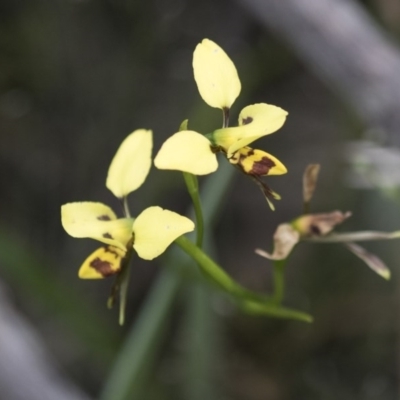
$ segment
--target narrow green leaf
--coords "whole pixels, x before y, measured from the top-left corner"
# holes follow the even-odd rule
[[[183,176],[190,196],[191,196],[196,217],[196,242],[197,246],[201,248],[202,246],[204,234],[204,222],[202,209],[199,191],[199,188],[197,176],[187,172],[183,172]]]

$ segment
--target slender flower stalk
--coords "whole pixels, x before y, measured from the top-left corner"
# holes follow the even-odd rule
[[[200,248],[202,248],[204,235],[204,222],[199,191],[199,187],[197,178],[195,175],[184,172],[183,173],[184,178],[187,188],[192,200],[196,218],[196,245]]]

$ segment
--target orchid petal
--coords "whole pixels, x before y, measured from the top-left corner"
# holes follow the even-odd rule
[[[113,211],[107,206],[101,203],[91,202],[77,202],[65,204],[61,208],[61,214],[62,224],[67,233],[73,237],[78,238],[91,238],[117,247],[124,251],[128,242],[132,236],[132,219],[125,218],[121,219],[117,219]]]
[[[168,210],[164,210],[160,207],[154,206],[146,209],[136,218],[133,224],[134,242],[133,247],[142,259],[150,260],[161,255],[174,240],[183,234],[194,230],[194,223],[189,219],[174,212]]]
[[[320,164],[309,164],[306,168],[303,174],[303,203],[308,206],[314,194],[317,184],[320,168]]]
[[[242,148],[235,152],[229,160],[231,164],[238,165],[244,173],[256,176],[277,175],[281,175],[287,173],[286,167],[277,158],[266,152],[261,150],[251,148],[246,146],[247,147]]]
[[[122,262],[126,252],[114,246],[105,246],[95,250],[83,263],[78,274],[79,278],[84,279],[102,279],[114,275],[120,271]]]
[[[288,114],[286,111],[279,107],[263,103],[248,106],[243,109],[239,116],[239,126],[235,127],[220,129],[214,132],[213,139],[215,143],[225,149],[228,154],[228,157],[239,149],[266,135],[273,133],[282,127]]]
[[[274,240],[273,253],[269,253],[264,250],[260,249],[256,249],[255,252],[259,255],[265,258],[273,260],[283,260],[287,258],[295,246],[300,240],[300,236],[299,232],[294,229],[290,224],[285,223],[279,225],[274,234]]]
[[[381,259],[375,255],[369,252],[362,247],[354,243],[349,242],[344,244],[351,252],[365,262],[369,268],[370,268],[379,275],[385,279],[389,280],[391,276],[391,272]]]
[[[224,109],[225,108],[230,108],[238,96],[241,90],[241,85],[235,65],[223,50],[214,42],[208,39],[204,39],[195,49],[193,57],[193,63],[194,77],[201,96],[206,103],[212,107]]]
[[[205,175],[213,172],[218,168],[218,164],[216,154],[212,151],[210,141],[202,135],[194,131],[181,131],[176,133],[166,140],[159,151],[154,160],[155,166],[160,169],[177,170],[191,173],[197,175]]]
[[[152,131],[141,129],[135,131],[126,138],[122,143],[113,159],[109,168],[106,183],[107,188],[118,198],[124,197],[141,186],[145,180],[149,172],[151,165],[152,137]]]
[[[305,238],[306,240],[314,242],[336,243],[357,242],[362,241],[381,240],[400,239],[400,231],[387,232],[373,231],[358,231],[356,232],[336,233],[332,233],[326,236],[320,237],[313,236]]]

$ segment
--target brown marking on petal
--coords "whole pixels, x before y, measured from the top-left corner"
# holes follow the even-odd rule
[[[241,164],[241,162],[246,156],[240,153],[238,162],[231,163],[236,167],[243,173],[249,177],[258,185],[265,197],[271,209],[274,210],[274,206],[273,205],[272,200],[280,200],[281,198],[278,194],[271,189],[266,183],[262,181],[260,175],[254,174],[253,170],[248,172],[245,170]],[[269,158],[268,160],[272,162]]]
[[[339,211],[334,211],[329,213],[309,214],[304,215],[300,217],[294,221],[295,227],[300,233],[303,236],[324,236],[328,234],[333,230],[336,225],[340,224],[352,215],[350,212],[343,213]]]
[[[102,221],[109,221],[112,219],[107,215],[102,215],[96,218],[99,220]]]
[[[107,261],[101,260],[101,259],[97,257],[89,265],[104,277],[108,277],[113,275],[118,271],[113,270],[112,268],[112,264]]]
[[[104,233],[102,236],[105,238],[109,239],[113,239],[112,235],[108,233]]]
[[[321,235],[321,231],[319,227],[317,225],[313,224],[311,224],[310,227],[310,234],[315,235]]]
[[[113,250],[116,247],[108,246],[105,251],[114,255],[116,259],[117,258],[121,256],[120,255],[117,251]]]
[[[255,154],[254,148],[253,150],[252,148],[249,152],[248,150],[247,157],[252,156]]]
[[[255,176],[260,176],[267,175],[270,169],[274,167],[276,165],[272,160],[265,156],[259,161],[255,161],[250,172],[250,174],[257,175]]]
[[[246,125],[251,123],[253,120],[253,118],[249,116],[242,119],[242,125]]]

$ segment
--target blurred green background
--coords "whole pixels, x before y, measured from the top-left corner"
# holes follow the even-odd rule
[[[60,206],[68,202],[86,200],[105,202],[118,211],[118,204],[105,187],[105,178],[110,161],[122,140],[135,129],[145,128],[154,130],[155,152],[187,117],[191,128],[207,133],[221,124],[220,112],[207,106],[199,97],[192,73],[192,51],[203,38],[213,39],[230,55],[238,70],[243,89],[232,110],[233,122],[243,106],[263,101],[290,111],[286,125],[276,133],[259,141],[256,146],[274,154],[288,167],[289,174],[266,180],[282,197],[272,213],[255,184],[237,172],[225,196],[211,238],[215,256],[226,270],[243,285],[257,291],[271,291],[271,264],[254,253],[256,247],[271,249],[273,233],[277,225],[301,214],[301,176],[307,163],[322,163],[319,186],[312,205],[312,211],[351,210],[354,216],[339,230],[397,230],[400,226],[398,199],[377,188],[363,186],[353,175],[346,150],[348,142],[363,138],[368,128],[344,99],[329,89],[280,36],[271,32],[250,13],[244,1],[131,0],[2,0],[0,7],[0,155],[2,186],[0,201],[0,275],[4,302],[29,323],[44,345],[60,375],[97,399],[119,352],[164,267],[163,258],[150,262],[134,259],[126,326],[117,326],[117,311],[105,309],[111,281],[94,282],[77,280],[77,271],[83,259],[97,246],[93,241],[71,239],[60,225]],[[279,400],[284,399],[396,399],[399,391],[398,372],[400,329],[398,304],[400,284],[398,242],[365,244],[385,261],[392,270],[392,281],[385,282],[339,245],[301,244],[288,262],[286,304],[315,315],[315,324],[246,316],[231,306],[220,294],[187,276],[160,333],[150,367],[140,379],[142,394],[127,398],[148,400],[191,399]],[[144,186],[129,197],[134,215],[153,204],[184,213],[191,204],[180,173],[152,170]],[[395,43],[400,19],[399,8],[379,0],[359,3]],[[200,364],[197,378],[190,377],[197,359]],[[210,334],[196,336],[197,323]],[[21,398],[5,392],[0,397],[9,400]],[[18,373],[12,385],[19,385]]]

